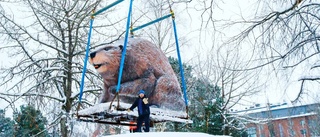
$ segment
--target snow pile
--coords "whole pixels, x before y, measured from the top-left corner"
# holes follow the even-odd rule
[[[157,108],[150,107],[151,114],[150,117],[152,120],[159,121],[170,121],[184,123],[193,123],[192,120],[187,119],[181,119],[181,117],[184,118],[188,117],[187,116],[187,114],[185,112],[179,111],[168,110]],[[86,109],[80,110],[78,113],[78,115],[91,115],[96,113],[105,112],[109,114],[116,115],[122,114],[134,116],[138,117],[137,108],[130,112],[124,111],[117,111],[116,108],[117,102],[113,102],[111,108],[112,109],[109,109],[110,105],[111,102],[108,102],[106,103],[97,104],[93,106]],[[131,106],[131,104],[120,102],[120,104],[119,108],[124,109],[130,108]]]
[[[229,136],[224,136],[218,135],[220,136],[215,135],[211,135],[203,133],[191,132],[151,132],[147,133],[130,133],[126,134],[112,135],[111,137],[231,137]],[[106,135],[105,137],[107,137]],[[109,137],[111,136],[107,136]]]

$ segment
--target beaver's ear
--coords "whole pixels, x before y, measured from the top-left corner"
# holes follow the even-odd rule
[[[121,50],[122,52],[123,50],[123,45],[119,45],[119,47]]]

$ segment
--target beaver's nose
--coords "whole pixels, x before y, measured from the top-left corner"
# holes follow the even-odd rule
[[[94,58],[96,54],[96,52],[92,52],[91,54],[90,52],[90,58]]]

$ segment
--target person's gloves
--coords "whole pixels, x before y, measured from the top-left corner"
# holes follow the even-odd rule
[[[127,112],[131,112],[131,109],[127,109]]]
[[[148,98],[144,98],[142,101],[145,103],[143,104],[148,104]]]

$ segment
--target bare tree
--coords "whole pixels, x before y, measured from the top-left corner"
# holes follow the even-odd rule
[[[98,1],[93,2],[85,0],[73,1],[67,1],[18,0],[9,2],[0,2],[0,35],[3,42],[0,49],[2,53],[8,53],[9,62],[13,63],[4,65],[0,67],[1,77],[0,85],[2,89],[0,93],[0,97],[10,101],[11,105],[23,101],[35,106],[39,109],[44,111],[50,122],[48,128],[59,126],[58,130],[55,128],[47,129],[56,132],[60,131],[60,136],[66,137],[73,134],[72,125],[70,125],[71,114],[76,111],[76,106],[78,101],[81,76],[85,54],[85,49],[88,37],[90,15],[94,9],[98,9],[109,4]],[[116,40],[126,31],[124,27],[111,33],[106,33],[108,30],[113,29],[125,19],[120,17],[110,20],[108,14],[103,14],[99,17],[100,22],[94,26],[93,34],[99,34],[99,37],[93,37],[91,48],[99,45]],[[100,76],[88,69],[86,75],[85,87],[82,105],[91,105],[102,90]]]
[[[229,114],[232,108],[234,110],[234,106],[243,103],[243,99],[250,97],[259,93],[262,83],[258,80],[260,71],[256,70],[250,71],[251,70],[241,71],[237,71],[240,69],[245,68],[247,64],[243,63],[243,59],[240,55],[239,50],[237,46],[212,46],[211,51],[204,55],[206,59],[201,57],[200,53],[197,60],[195,60],[197,67],[195,68],[195,72],[200,79],[206,80],[212,84],[217,86],[221,89],[219,95],[222,100],[223,104],[219,109],[221,112],[221,116],[224,121],[224,135],[230,134],[228,132],[228,128],[239,129],[244,128],[243,125],[244,124],[236,125],[231,124],[234,120],[233,116]],[[206,100],[212,100],[212,98],[206,98],[211,96],[209,95],[205,96]]]
[[[318,12],[320,3],[317,1],[307,1],[295,0],[291,1],[278,1],[275,3],[268,1],[258,1],[255,6],[260,8],[256,8],[252,16],[245,18],[241,21],[233,21],[229,24],[246,26],[239,34],[231,38],[228,44],[245,45],[248,41],[252,42],[253,53],[257,54],[246,61],[249,62],[248,67],[242,70],[252,70],[262,68],[271,67],[277,73],[281,71],[288,75],[295,72],[303,72],[298,80],[301,81],[301,87],[297,96],[293,101],[295,101],[301,96],[304,91],[308,91],[307,83],[319,84],[319,77],[318,73],[319,69],[319,63],[317,63],[319,59],[319,23],[319,17]]]
[[[203,0],[194,0],[198,5],[195,9],[201,12],[201,25],[199,29],[204,30],[209,29],[215,33],[220,33],[213,39],[222,37],[229,38],[228,42],[223,40],[225,45],[234,45],[250,47],[251,51],[252,57],[245,61],[249,64],[242,70],[249,70],[265,68],[273,71],[279,80],[284,74],[285,78],[282,81],[288,81],[288,79],[297,73],[304,71],[296,81],[300,81],[301,87],[294,102],[305,92],[309,90],[308,85],[319,85],[319,77],[318,73],[319,69],[319,63],[317,63],[319,59],[319,23],[319,17],[318,13],[319,9],[319,1],[314,0],[308,1],[301,0],[279,1],[272,1],[260,0],[247,2],[241,1],[230,1],[211,0],[207,1]],[[226,6],[231,4],[239,6],[239,11],[233,14],[239,18],[230,17],[224,18],[216,14],[220,11],[227,11]],[[237,33],[239,29],[241,33]]]
[[[151,25],[134,32],[134,35],[140,37],[145,37],[149,39],[159,47],[166,55],[170,54],[174,54],[176,50],[175,45],[174,33],[173,28],[172,22],[172,18],[171,16],[167,18],[152,24]],[[133,18],[132,27],[136,28],[144,24],[149,23],[153,21],[155,21],[167,15],[171,14],[170,7],[170,6],[174,6],[172,1],[154,0],[152,1],[146,0],[143,1],[135,3],[136,7],[132,14]],[[180,47],[184,46],[189,41],[186,38],[178,34],[178,39],[180,43]],[[176,7],[171,7],[174,13],[174,8]],[[181,22],[181,20],[176,20],[176,22]],[[180,15],[175,15],[178,16]]]
[[[111,3],[111,2],[98,1],[94,2],[84,0],[76,1],[43,1],[17,0],[9,2],[0,1],[0,32],[1,38],[4,42],[0,49],[1,53],[8,53],[8,57],[12,58],[11,63],[1,66],[0,70],[2,82],[0,84],[3,89],[0,93],[0,98],[4,98],[13,106],[19,102],[25,102],[29,104],[34,105],[39,109],[44,111],[48,117],[50,123],[47,130],[54,132],[60,131],[60,136],[81,135],[73,131],[72,117],[71,114],[77,110],[82,70],[88,36],[89,24],[90,16],[93,10],[98,10]],[[125,29],[126,13],[122,16],[107,13],[117,13],[117,8],[113,8],[96,17],[93,29],[93,34],[91,38],[91,49],[112,42],[123,36]],[[146,34],[166,53],[173,52],[174,41],[173,39],[171,19],[155,24],[151,32]],[[150,21],[170,13],[169,7],[168,3],[160,1],[151,2],[147,0],[149,6],[148,11],[144,11],[140,6],[135,6],[133,13],[132,23],[135,25],[141,25],[146,22],[141,17],[146,17]],[[82,102],[83,107],[90,105],[96,101],[102,90],[100,76],[89,68],[85,76],[85,87]],[[151,14],[146,14],[149,10]]]

